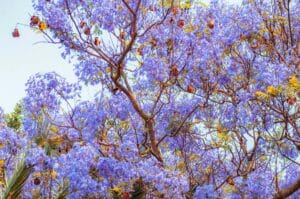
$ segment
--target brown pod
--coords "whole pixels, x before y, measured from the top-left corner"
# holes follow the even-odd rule
[[[187,88],[187,91],[190,93],[195,93],[195,89],[190,83]]]
[[[234,182],[233,177],[232,179],[231,177],[226,180],[226,181],[228,184],[233,186],[234,184]]]
[[[94,42],[95,45],[98,46],[100,45],[100,41],[99,37],[95,37]]]
[[[141,55],[143,54],[142,50],[143,52],[143,46],[142,45],[137,48],[137,52],[140,56]]]
[[[13,32],[12,31],[12,35],[14,38],[19,37],[20,37],[20,34],[18,28],[15,28]]]
[[[297,99],[295,96],[288,96],[287,101],[289,105],[294,105],[296,103]]]
[[[125,33],[126,32],[122,31],[120,33],[120,38],[123,39],[125,38]]]
[[[37,176],[34,180],[34,185],[40,185],[41,181]]]
[[[170,19],[170,23],[174,24],[172,23],[174,23],[174,18],[172,16]]]
[[[174,6],[172,9],[173,16],[174,14],[176,16],[178,13],[178,8]]]
[[[213,29],[215,25],[214,21],[213,20],[209,20],[207,23],[207,26],[211,29]]]
[[[185,24],[184,25],[184,20],[183,19],[179,19],[177,22],[177,26],[180,28],[183,28]]]
[[[79,27],[82,28],[86,25],[86,22],[85,21],[81,21]]]
[[[33,26],[38,25],[40,21],[39,17],[37,16],[32,16],[30,20],[30,25]]]
[[[175,64],[171,66],[171,74],[176,77],[179,75],[179,72],[176,65]]]
[[[85,36],[86,35],[90,35],[90,28],[86,28],[84,31]]]

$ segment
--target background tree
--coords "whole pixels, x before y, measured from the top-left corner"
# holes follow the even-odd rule
[[[5,119],[7,123],[8,127],[12,128],[16,131],[18,131],[20,129],[22,121],[22,114],[21,116],[22,111],[22,107],[21,103],[17,103],[14,108],[13,112],[9,113],[10,114],[6,114]]]

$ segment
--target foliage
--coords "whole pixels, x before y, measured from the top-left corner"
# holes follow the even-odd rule
[[[5,119],[8,127],[12,128],[16,131],[18,131],[20,129],[22,121],[21,122],[22,118],[22,114],[21,116],[22,109],[22,105],[19,103],[17,103],[13,111],[13,112],[10,113],[5,116]]]
[[[20,198],[22,191],[23,188],[33,169],[33,166],[26,165],[24,157],[20,160],[22,161],[17,163],[19,164],[17,165],[13,175],[6,185],[4,192],[3,199]]]

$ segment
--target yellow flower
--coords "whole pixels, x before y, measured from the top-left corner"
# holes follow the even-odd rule
[[[5,159],[1,159],[0,162],[0,167],[2,167],[5,163]]]
[[[48,143],[51,144],[59,145],[63,143],[64,141],[64,139],[62,135],[56,135],[58,136],[54,136],[48,139]]]
[[[268,86],[267,89],[267,93],[272,96],[274,97],[278,95],[279,93],[280,95],[280,90],[272,86]]]
[[[227,129],[221,126],[220,125],[217,129],[217,137],[222,141],[228,141],[229,137],[229,133]]]
[[[1,149],[5,147],[5,143],[0,143],[0,149]]]
[[[48,129],[48,130],[54,132],[52,133],[56,133],[60,130],[55,126],[51,125]]]
[[[183,9],[190,9],[191,7],[191,2],[190,1],[186,1],[186,2],[181,3],[180,7]]]
[[[191,22],[189,23],[188,24],[183,27],[185,28],[183,28],[186,33],[191,33],[197,30],[198,28],[198,26],[194,26]]]
[[[116,193],[121,193],[122,189],[119,187],[117,186],[113,188],[110,190]]]
[[[39,25],[39,30],[42,31],[46,30],[47,29],[47,25],[46,22],[42,21],[40,21],[38,27]]]
[[[195,154],[193,154],[188,158],[192,161],[199,160],[199,156]]]
[[[42,172],[35,173],[35,177],[41,177],[42,175],[47,176],[51,175],[50,176],[53,178],[51,179],[56,179],[57,175],[56,171],[54,170],[47,170],[49,171],[45,171],[41,173]]]
[[[57,175],[56,171],[52,170],[50,172],[53,179],[56,179]]]
[[[182,171],[183,171],[185,167],[185,163],[182,161],[177,164],[177,168]]]
[[[289,80],[289,86],[297,90],[300,90],[300,83],[297,78],[296,75],[293,75]]]
[[[269,96],[265,93],[260,91],[256,91],[254,94],[256,98],[257,97],[259,99],[266,100],[264,99],[268,99]]]
[[[34,172],[34,177],[38,177],[36,178],[41,177],[42,173],[40,172],[36,172],[35,174]]]

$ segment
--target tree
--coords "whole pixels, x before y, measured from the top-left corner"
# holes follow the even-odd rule
[[[20,129],[22,121],[21,122],[22,118],[21,114],[22,110],[22,105],[19,103],[17,103],[13,111],[13,112],[10,113],[5,116],[5,119],[7,123],[8,127],[12,128],[17,131]]]
[[[299,160],[300,138],[299,101],[300,83],[299,79],[300,41],[299,1],[286,0],[272,1],[244,1],[241,6],[223,4],[213,0],[209,6],[197,1],[163,0],[82,1],[60,0],[55,1],[35,0],[34,5],[37,15],[31,17],[31,26],[36,27],[44,34],[47,42],[62,45],[65,49],[63,57],[76,59],[75,70],[81,83],[99,86],[99,95],[91,101],[81,102],[78,96],[80,88],[77,84],[70,84],[55,73],[39,74],[29,79],[25,103],[23,124],[27,139],[35,141],[28,148],[28,160],[38,171],[31,177],[38,180],[28,184],[24,194],[32,194],[35,189],[41,197],[48,197],[67,188],[69,198],[165,198],[202,198],[233,197],[284,198],[290,196],[299,196]]]

